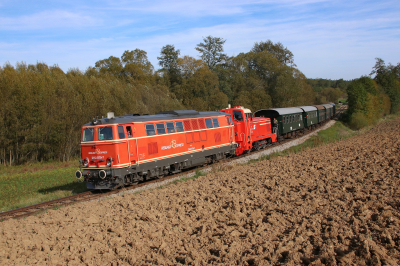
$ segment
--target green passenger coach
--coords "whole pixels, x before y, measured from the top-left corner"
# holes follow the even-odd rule
[[[299,130],[304,128],[303,115],[303,110],[299,108],[295,107],[288,108],[284,108],[266,109],[259,110],[254,113],[254,117],[265,117],[271,119],[272,127],[277,134],[278,135],[282,135]]]
[[[318,110],[318,123],[321,123],[326,120],[326,110],[324,106],[320,105],[314,105]]]
[[[333,112],[334,110],[332,105],[330,104],[320,104],[325,107],[326,111],[326,119],[329,119],[333,116],[334,112]]]
[[[298,107],[300,108],[304,111],[303,118],[304,127],[307,128],[313,127],[314,126],[318,124],[318,110],[316,107],[312,106],[302,106]]]

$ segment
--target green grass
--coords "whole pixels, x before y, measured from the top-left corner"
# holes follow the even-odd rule
[[[262,156],[257,159],[253,159],[246,163],[249,164],[264,160],[269,160],[276,157],[285,156],[291,154],[300,152],[317,147],[323,145],[341,140],[346,139],[355,135],[359,133],[351,130],[347,127],[341,122],[337,121],[334,125],[325,130],[319,131],[317,135],[310,138],[300,145],[294,146],[281,152],[278,152],[267,155]]]
[[[68,196],[86,191],[86,185],[77,181],[75,175],[75,171],[79,169],[77,161],[68,163],[63,163],[55,162],[28,164],[21,166],[0,166],[0,211],[5,211],[59,198]]]
[[[342,98],[337,100],[340,101],[342,103],[346,103],[347,101],[347,99],[346,98]]]
[[[181,182],[185,182],[187,181],[196,179],[201,176],[205,176],[208,174],[201,172],[203,171],[197,170],[196,171],[195,175],[194,175],[190,177],[183,178],[175,180],[172,182],[170,183],[172,184],[176,184]]]

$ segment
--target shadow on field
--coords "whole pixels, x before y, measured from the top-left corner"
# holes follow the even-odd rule
[[[42,194],[46,194],[53,193],[57,191],[71,191],[73,195],[74,194],[81,193],[87,191],[86,184],[85,182],[77,182],[76,180],[76,182],[68,184],[52,187],[43,189],[39,189],[38,192]]]

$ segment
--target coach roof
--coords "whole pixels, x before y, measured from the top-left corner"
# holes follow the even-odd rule
[[[299,106],[299,109],[300,107],[303,111],[304,109],[304,112],[317,111],[317,108],[314,106]]]
[[[257,116],[262,116],[265,114],[270,113],[274,113],[279,115],[294,114],[299,113],[303,113],[303,110],[299,108],[295,107],[290,107],[288,108],[283,108],[265,109],[259,110],[254,113],[254,116],[259,117]]]
[[[208,112],[200,112],[193,110],[175,110],[173,111],[164,111],[154,115],[144,115],[132,114],[110,118],[95,119],[91,122],[84,125],[85,126],[97,125],[102,124],[106,125],[107,124],[113,124],[117,123],[118,124],[138,122],[157,121],[161,120],[184,119],[193,118],[210,117],[225,116],[229,116],[229,114],[221,112],[212,111]]]

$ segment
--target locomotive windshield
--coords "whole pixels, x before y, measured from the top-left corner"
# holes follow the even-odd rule
[[[113,138],[113,136],[112,127],[102,127],[104,128],[99,128],[99,132],[98,139],[101,140],[112,140]]]
[[[94,139],[94,128],[87,128],[83,130],[83,136],[82,141],[93,141]]]

